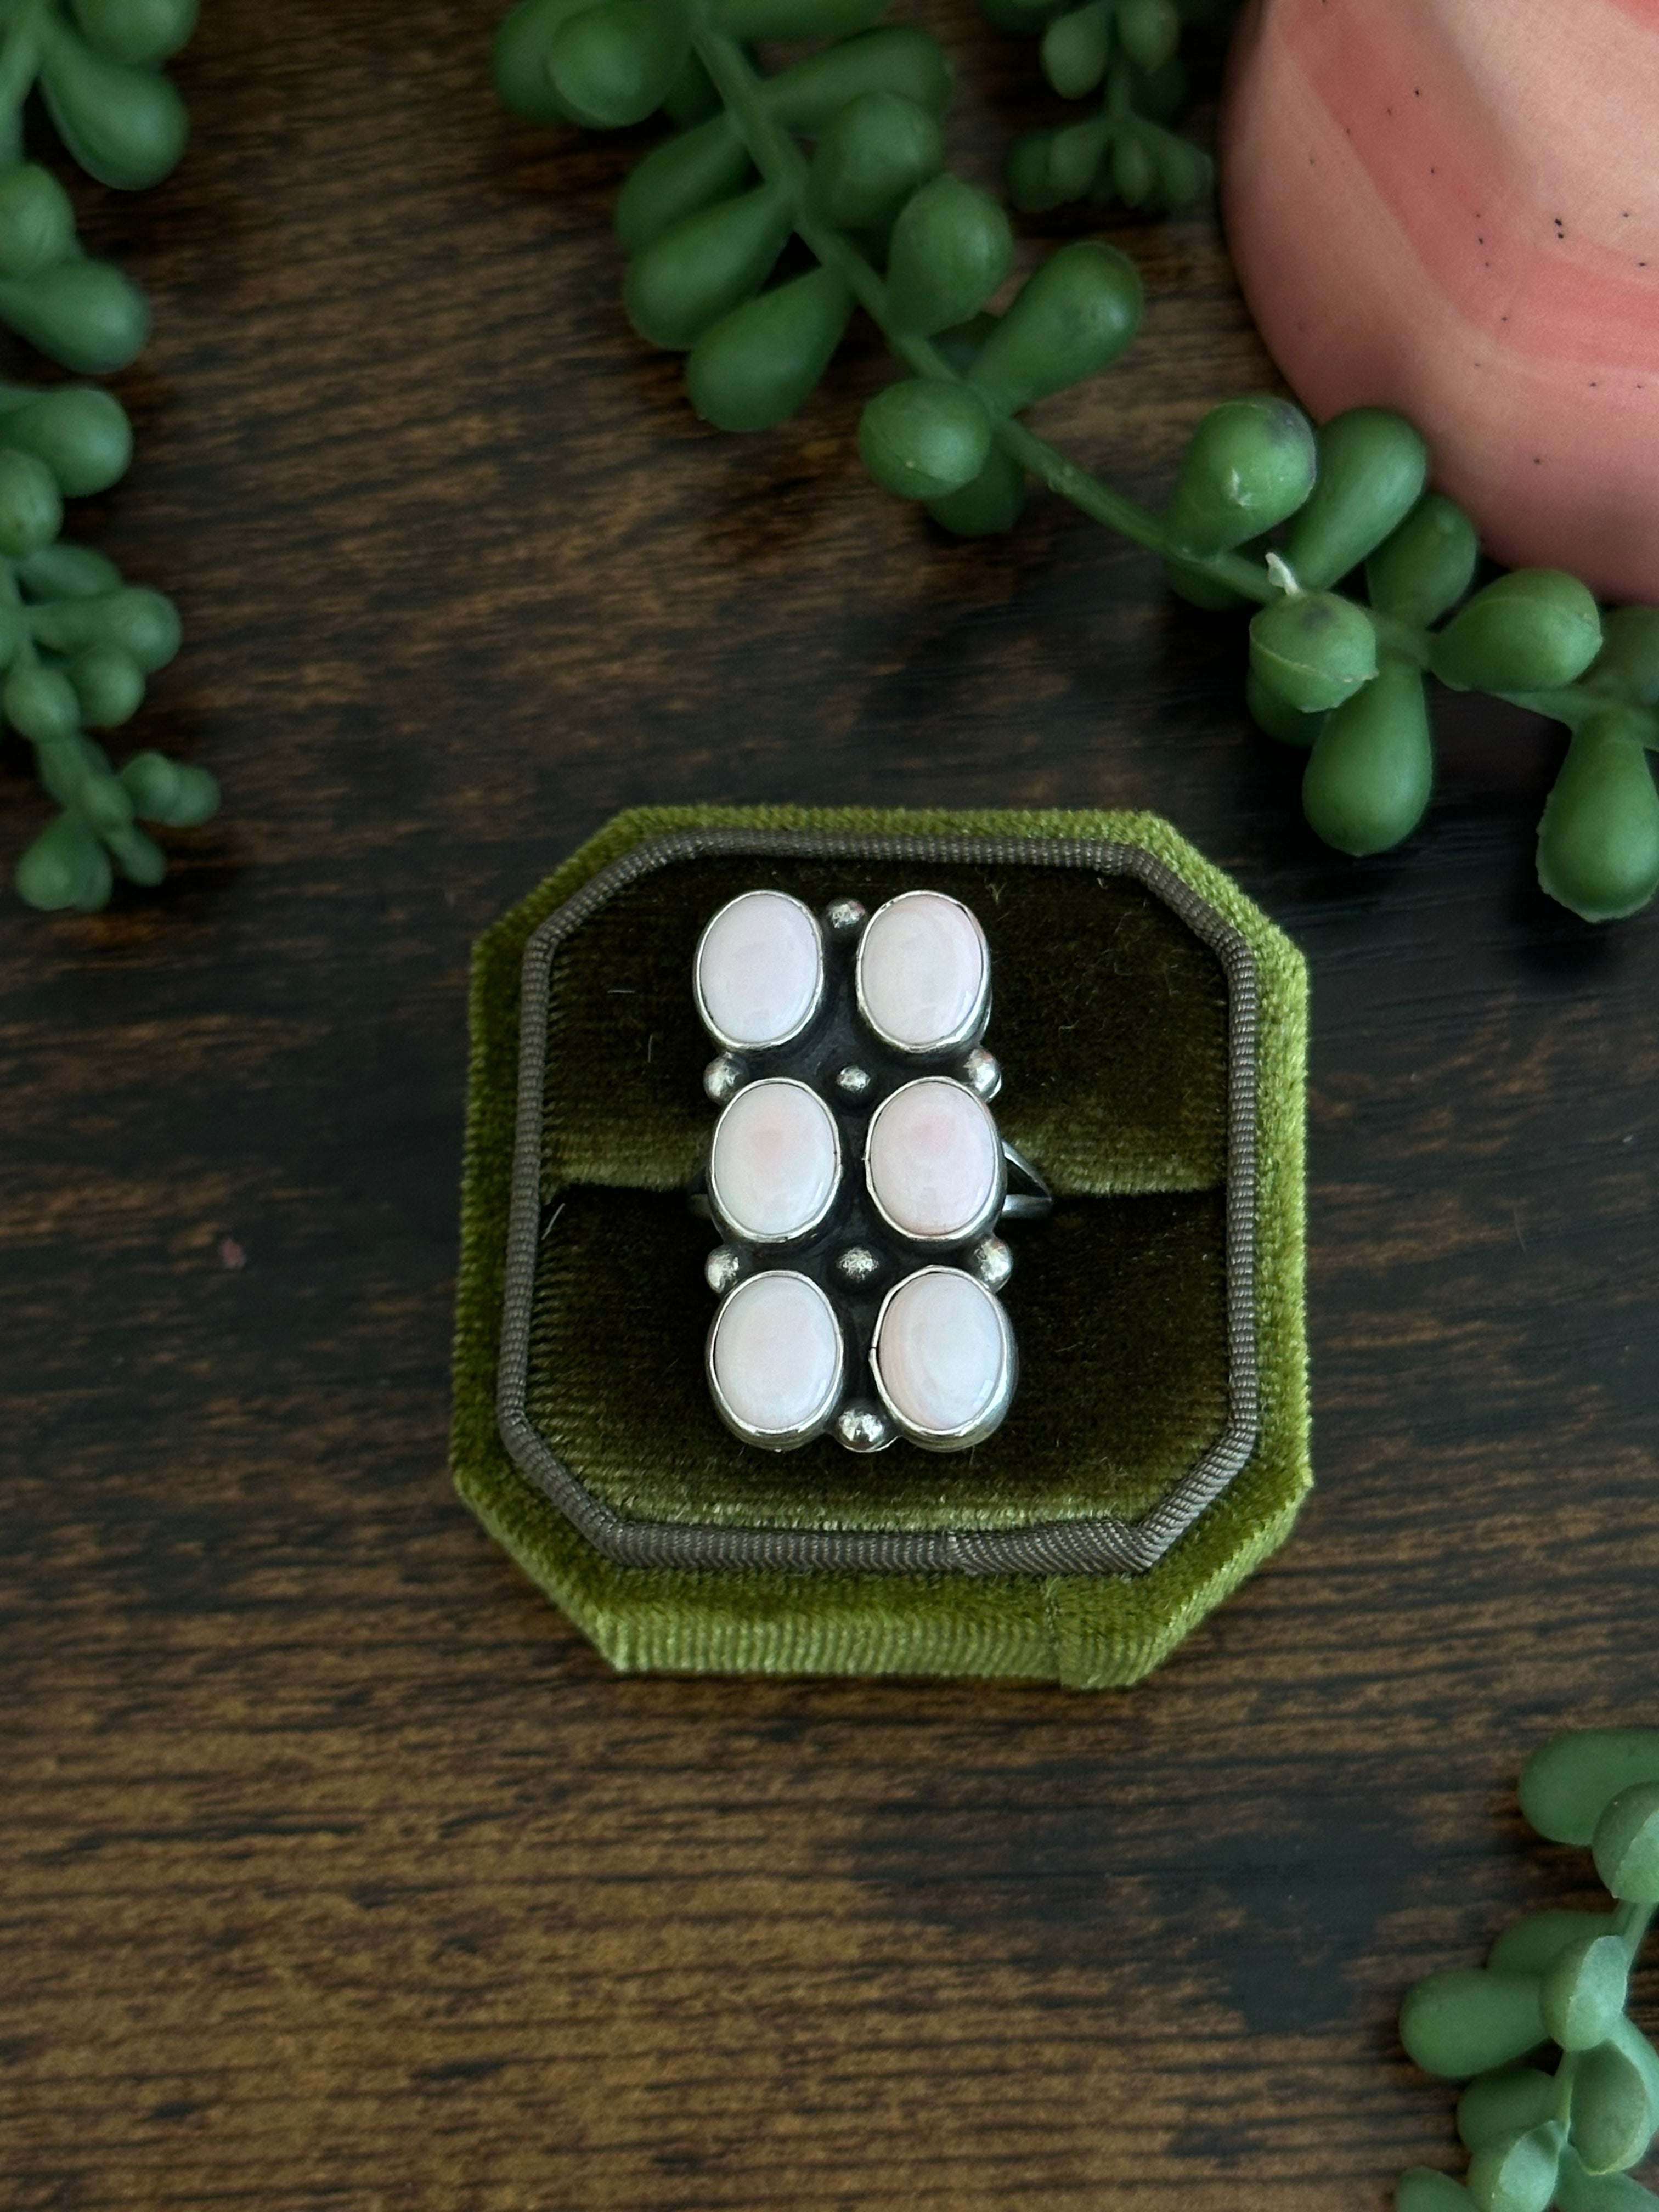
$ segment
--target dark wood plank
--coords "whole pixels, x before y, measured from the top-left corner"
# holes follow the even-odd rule
[[[198,136],[176,180],[88,218],[156,295],[156,343],[129,383],[142,457],[94,533],[182,600],[190,636],[149,716],[223,775],[228,805],[162,896],[57,923],[0,908],[6,1480],[0,1498],[6,1710],[0,2196],[19,2208],[394,2206],[407,2212],[641,2212],[832,2206],[1371,2212],[1402,2165],[1449,2156],[1450,2097],[1407,2067],[1391,2030],[1401,1989],[1430,1966],[1468,1959],[1524,1901],[1577,1895],[1586,1862],[1523,1842],[1511,1785],[1522,1752],[1562,1720],[1654,1717],[1659,1358],[1659,925],[1584,930],[1531,888],[1530,832],[1558,742],[1540,726],[1468,706],[1446,714],[1443,787],[1429,829],[1397,858],[1341,865],[1297,826],[1296,765],[1244,727],[1237,629],[1170,607],[1145,560],[1046,503],[1008,546],[946,546],[864,482],[852,450],[857,403],[882,372],[859,348],[793,428],[748,441],[705,432],[623,325],[606,214],[625,153],[521,132],[496,112],[483,74],[492,3],[217,0],[180,71]],[[457,1509],[443,1471],[467,947],[475,933],[621,804],[709,798],[1151,805],[1232,869],[1309,949],[1316,982],[1311,1255],[1320,1488],[1293,1545],[1149,1685],[1115,1699],[1004,1687],[615,1680]],[[1207,218],[1122,234],[1148,268],[1149,331],[1123,366],[1048,410],[1077,451],[1152,486],[1207,402],[1267,377]],[[937,8],[963,64],[963,143],[981,174],[1037,99],[1029,63],[956,4]],[[40,811],[15,760],[0,789],[13,848]]]

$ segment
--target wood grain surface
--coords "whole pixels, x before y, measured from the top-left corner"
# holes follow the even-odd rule
[[[137,466],[83,531],[181,601],[188,642],[135,736],[178,744],[222,776],[228,805],[161,894],[55,922],[0,907],[4,1484],[0,1486],[0,2202],[25,2212],[178,2206],[362,2212],[1377,2212],[1404,2164],[1452,2161],[1451,2094],[1409,2068],[1392,2027],[1401,1990],[1431,1966],[1468,1961],[1525,1904],[1583,1899],[1588,1859],[1525,1839],[1512,1785],[1522,1753],[1564,1721],[1659,1719],[1659,917],[1597,933],[1537,894],[1530,837],[1559,742],[1545,726],[1474,704],[1450,708],[1433,818],[1401,854],[1352,866],[1316,847],[1296,811],[1298,764],[1245,726],[1237,627],[1173,606],[1146,560],[1046,500],[1006,545],[950,545],[862,478],[852,443],[859,400],[884,374],[866,332],[796,425],[749,441],[706,432],[623,322],[607,212],[629,149],[520,131],[487,88],[487,0],[215,0],[180,70],[196,139],[175,179],[131,202],[76,186],[89,234],[153,289],[157,337],[125,388],[140,431]],[[1310,1236],[1318,1489],[1291,1546],[1146,1686],[1122,1697],[954,1684],[616,1680],[458,1508],[443,1466],[469,940],[614,809],[635,800],[778,799],[1154,806],[1239,878],[1308,950],[1316,983]],[[1119,232],[1146,270],[1148,329],[1121,365],[1047,410],[1078,454],[1150,489],[1207,402],[1268,378],[1208,217]],[[1045,106],[1030,57],[954,0],[933,10],[962,64],[958,143],[976,174]],[[9,851],[45,816],[14,744],[0,786]]]

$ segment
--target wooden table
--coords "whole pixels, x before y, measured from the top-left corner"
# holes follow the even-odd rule
[[[0,2199],[12,2207],[575,2212],[939,2207],[941,2212],[1372,2212],[1403,2165],[1451,2160],[1451,2095],[1406,2063],[1392,2025],[1401,1990],[1534,1901],[1583,1901],[1589,1862],[1524,1838],[1512,1786],[1523,1753],[1565,1721],[1659,1719],[1653,1577],[1659,1566],[1659,916],[1598,933],[1541,899],[1530,847],[1559,737],[1514,714],[1449,707],[1440,798],[1403,853],[1352,866],[1300,825],[1298,763],[1246,726],[1238,626],[1172,605],[1147,561],[1047,500],[1006,544],[950,545],[862,477],[852,442],[860,400],[886,374],[866,333],[795,426],[749,441],[706,432],[623,321],[607,214],[626,151],[520,131],[496,110],[483,73],[494,0],[217,0],[179,70],[197,139],[175,180],[135,202],[77,187],[89,233],[153,290],[157,337],[128,380],[140,459],[82,530],[179,598],[189,642],[139,728],[219,772],[228,805],[166,889],[87,921],[2,910],[5,1285]],[[711,798],[1152,806],[1168,814],[1300,939],[1315,974],[1310,1256],[1319,1487],[1291,1546],[1139,1691],[614,1678],[454,1503],[443,1466],[469,942],[617,806]],[[1139,348],[1043,419],[1081,457],[1152,490],[1206,403],[1268,378],[1207,216],[1121,232],[1146,266],[1152,307]],[[1009,131],[1046,108],[1030,57],[951,0],[969,164],[988,177]],[[1,794],[9,851],[45,817],[14,743]]]

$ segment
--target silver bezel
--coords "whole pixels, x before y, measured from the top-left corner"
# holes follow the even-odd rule
[[[765,1249],[783,1249],[800,1243],[823,1226],[841,1194],[847,1170],[840,1128],[834,1113],[814,1087],[795,1077],[764,1077],[747,1085],[729,1101],[718,1117],[709,1140],[706,1180],[710,1215],[730,1238]],[[714,1169],[720,1134],[729,1115],[751,1100],[757,1092],[768,1090],[792,1089],[804,1093],[818,1110],[830,1129],[834,1157],[834,1176],[824,1203],[811,1219],[784,1237],[764,1237],[726,1210],[720,1199]]]
[[[745,1444],[777,1452],[793,1450],[823,1435],[840,1409],[846,1390],[847,1352],[845,1328],[832,1303],[817,1283],[798,1269],[764,1269],[745,1278],[724,1296],[717,1308],[706,1340],[705,1366],[711,1396],[724,1423]],[[806,1285],[819,1301],[830,1320],[837,1347],[836,1364],[832,1388],[819,1413],[805,1425],[783,1431],[757,1430],[735,1413],[721,1389],[716,1370],[715,1348],[720,1328],[751,1286],[789,1279]]]
[[[913,1271],[887,1291],[878,1311],[868,1354],[871,1370],[881,1401],[899,1433],[919,1449],[950,1454],[970,1448],[986,1439],[1000,1426],[1012,1404],[1018,1384],[1018,1358],[1017,1341],[1008,1316],[1000,1299],[966,1269],[934,1263]],[[881,1368],[881,1343],[890,1310],[897,1295],[910,1284],[928,1275],[951,1275],[969,1284],[990,1306],[997,1320],[1004,1352],[1003,1373],[997,1390],[983,1413],[973,1421],[948,1431],[921,1430],[908,1420],[890,1395]]]
[[[988,942],[979,918],[961,901],[946,893],[920,888],[896,895],[875,909],[860,938],[854,958],[854,994],[859,1013],[867,1026],[890,1051],[908,1060],[929,1060],[963,1051],[977,1044],[988,1024],[991,994],[991,965]],[[872,930],[881,917],[895,908],[918,898],[945,902],[955,907],[970,921],[981,950],[981,970],[979,994],[968,1017],[950,1036],[919,1048],[892,1037],[873,1017],[867,1004],[864,980],[865,957]]]
[[[1006,1149],[994,1115],[975,1091],[950,1075],[932,1073],[915,1078],[890,1092],[873,1111],[866,1131],[862,1164],[866,1187],[873,1208],[888,1228],[902,1241],[921,1249],[950,1249],[975,1242],[1001,1219],[1008,1191]],[[996,1163],[995,1177],[988,1202],[966,1227],[933,1236],[919,1235],[896,1220],[883,1204],[870,1172],[869,1152],[882,1118],[896,1101],[922,1086],[948,1085],[963,1094],[983,1117],[990,1131]]]
[[[813,910],[793,894],[770,886],[757,886],[730,899],[708,920],[699,937],[693,960],[693,991],[699,1017],[708,1035],[726,1050],[740,1055],[775,1051],[802,1036],[823,1006],[827,979],[827,965],[822,927]],[[710,1012],[703,992],[701,969],[704,947],[709,935],[730,908],[759,894],[777,898],[799,909],[811,927],[816,955],[816,982],[811,1002],[805,1017],[786,1035],[759,1044],[732,1036],[717,1024]]]

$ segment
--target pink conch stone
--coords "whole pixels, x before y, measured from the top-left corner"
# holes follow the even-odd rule
[[[879,908],[868,924],[859,949],[857,965],[860,1000],[866,1018],[879,1035],[905,1051],[924,1051],[953,1042],[972,1019],[984,989],[988,958],[984,934],[975,917],[959,902],[939,893],[923,891],[901,895]]]
[[[1659,167],[1653,152],[1659,93],[1659,9],[1651,0],[1255,0],[1237,32],[1221,125],[1221,177],[1227,238],[1245,296],[1271,353],[1304,404],[1319,419],[1357,404],[1389,406],[1408,416],[1427,440],[1434,485],[1465,506],[1499,561],[1565,568],[1612,598],[1659,599]]]
[[[943,1437],[971,1427],[983,1417],[1007,1382],[1009,1344],[1006,1325],[997,1300],[973,1278],[957,1269],[939,1268],[921,1271],[902,1283],[891,1296],[882,1317],[874,1356],[880,1386],[896,1415],[915,1430]]]
[[[711,1148],[709,1179],[710,1199],[718,1218],[737,1234],[759,1243],[786,1241],[812,1228],[824,1216],[835,1194],[840,1175],[839,1142],[834,1119],[824,1102],[803,1085],[786,1079],[769,1079],[750,1085],[730,1101],[717,1122]]]
[[[805,1027],[817,1006],[823,979],[822,945],[816,920],[801,902],[781,892],[758,890],[736,897],[716,915],[705,930],[696,955],[696,981],[708,1019],[720,1040],[736,1048],[760,1049],[787,1042]]]
[[[715,1317],[710,1363],[721,1395],[738,1421],[762,1434],[783,1436],[813,1428],[825,1419],[841,1395],[844,1353],[840,1328],[825,1294],[806,1277],[786,1270],[768,1270],[751,1276],[732,1291]]]
[[[866,1150],[866,1170],[871,1194],[887,1220],[903,1234],[923,1240],[960,1238],[983,1226],[999,1188],[1001,1172],[1001,1146],[993,1115],[975,1096],[953,1079],[924,1077],[891,1094],[872,1117]]]

